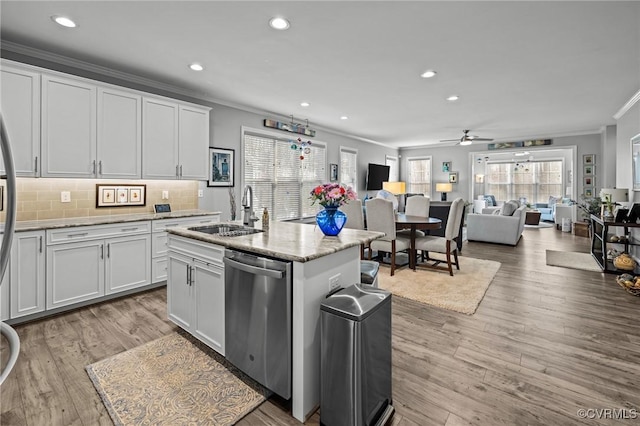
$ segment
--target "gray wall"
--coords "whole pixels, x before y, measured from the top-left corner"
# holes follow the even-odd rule
[[[615,172],[616,180],[616,186],[623,188],[630,188],[629,198],[631,202],[640,202],[640,192],[633,192],[632,171],[632,163],[630,139],[640,133],[640,102],[636,102],[636,104],[621,117],[617,121],[616,147],[615,151],[616,157],[616,168]]]

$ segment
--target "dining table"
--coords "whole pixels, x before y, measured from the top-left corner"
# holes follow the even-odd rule
[[[440,229],[442,225],[442,220],[437,218],[420,216],[408,215],[401,213],[396,213],[396,217],[395,221],[396,225],[396,230],[410,229],[410,244],[409,267],[414,270],[416,269],[416,248],[415,250],[416,232],[418,229],[423,230],[429,230]]]

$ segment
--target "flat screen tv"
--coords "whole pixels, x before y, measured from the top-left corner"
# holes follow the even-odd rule
[[[366,184],[366,190],[381,190],[383,187],[383,182],[388,181],[389,177],[390,170],[390,166],[377,164],[369,163],[368,168]]]

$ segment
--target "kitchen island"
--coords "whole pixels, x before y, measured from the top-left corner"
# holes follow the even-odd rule
[[[209,244],[212,252],[209,263],[214,263],[224,249],[238,250],[261,256],[292,262],[292,371],[291,404],[293,417],[303,423],[320,405],[320,305],[333,285],[345,286],[360,282],[360,245],[381,237],[383,233],[345,229],[336,237],[327,237],[314,225],[271,221],[267,232],[260,232],[249,235],[235,236],[222,236],[179,227],[169,229],[169,240],[170,258],[172,247],[179,247],[190,240],[202,248],[203,244]],[[210,345],[224,354],[224,345],[212,339]],[[194,335],[211,335],[214,331],[207,333],[206,325],[200,325],[201,333],[196,329]],[[168,284],[168,299],[172,298],[172,274],[170,270]],[[259,221],[255,228],[261,229]],[[220,309],[220,305],[217,301],[215,305]]]

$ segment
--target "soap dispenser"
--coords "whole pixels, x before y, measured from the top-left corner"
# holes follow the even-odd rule
[[[267,208],[265,206],[264,208],[261,221],[262,223],[262,227],[263,231],[268,231],[269,227],[269,213]]]

